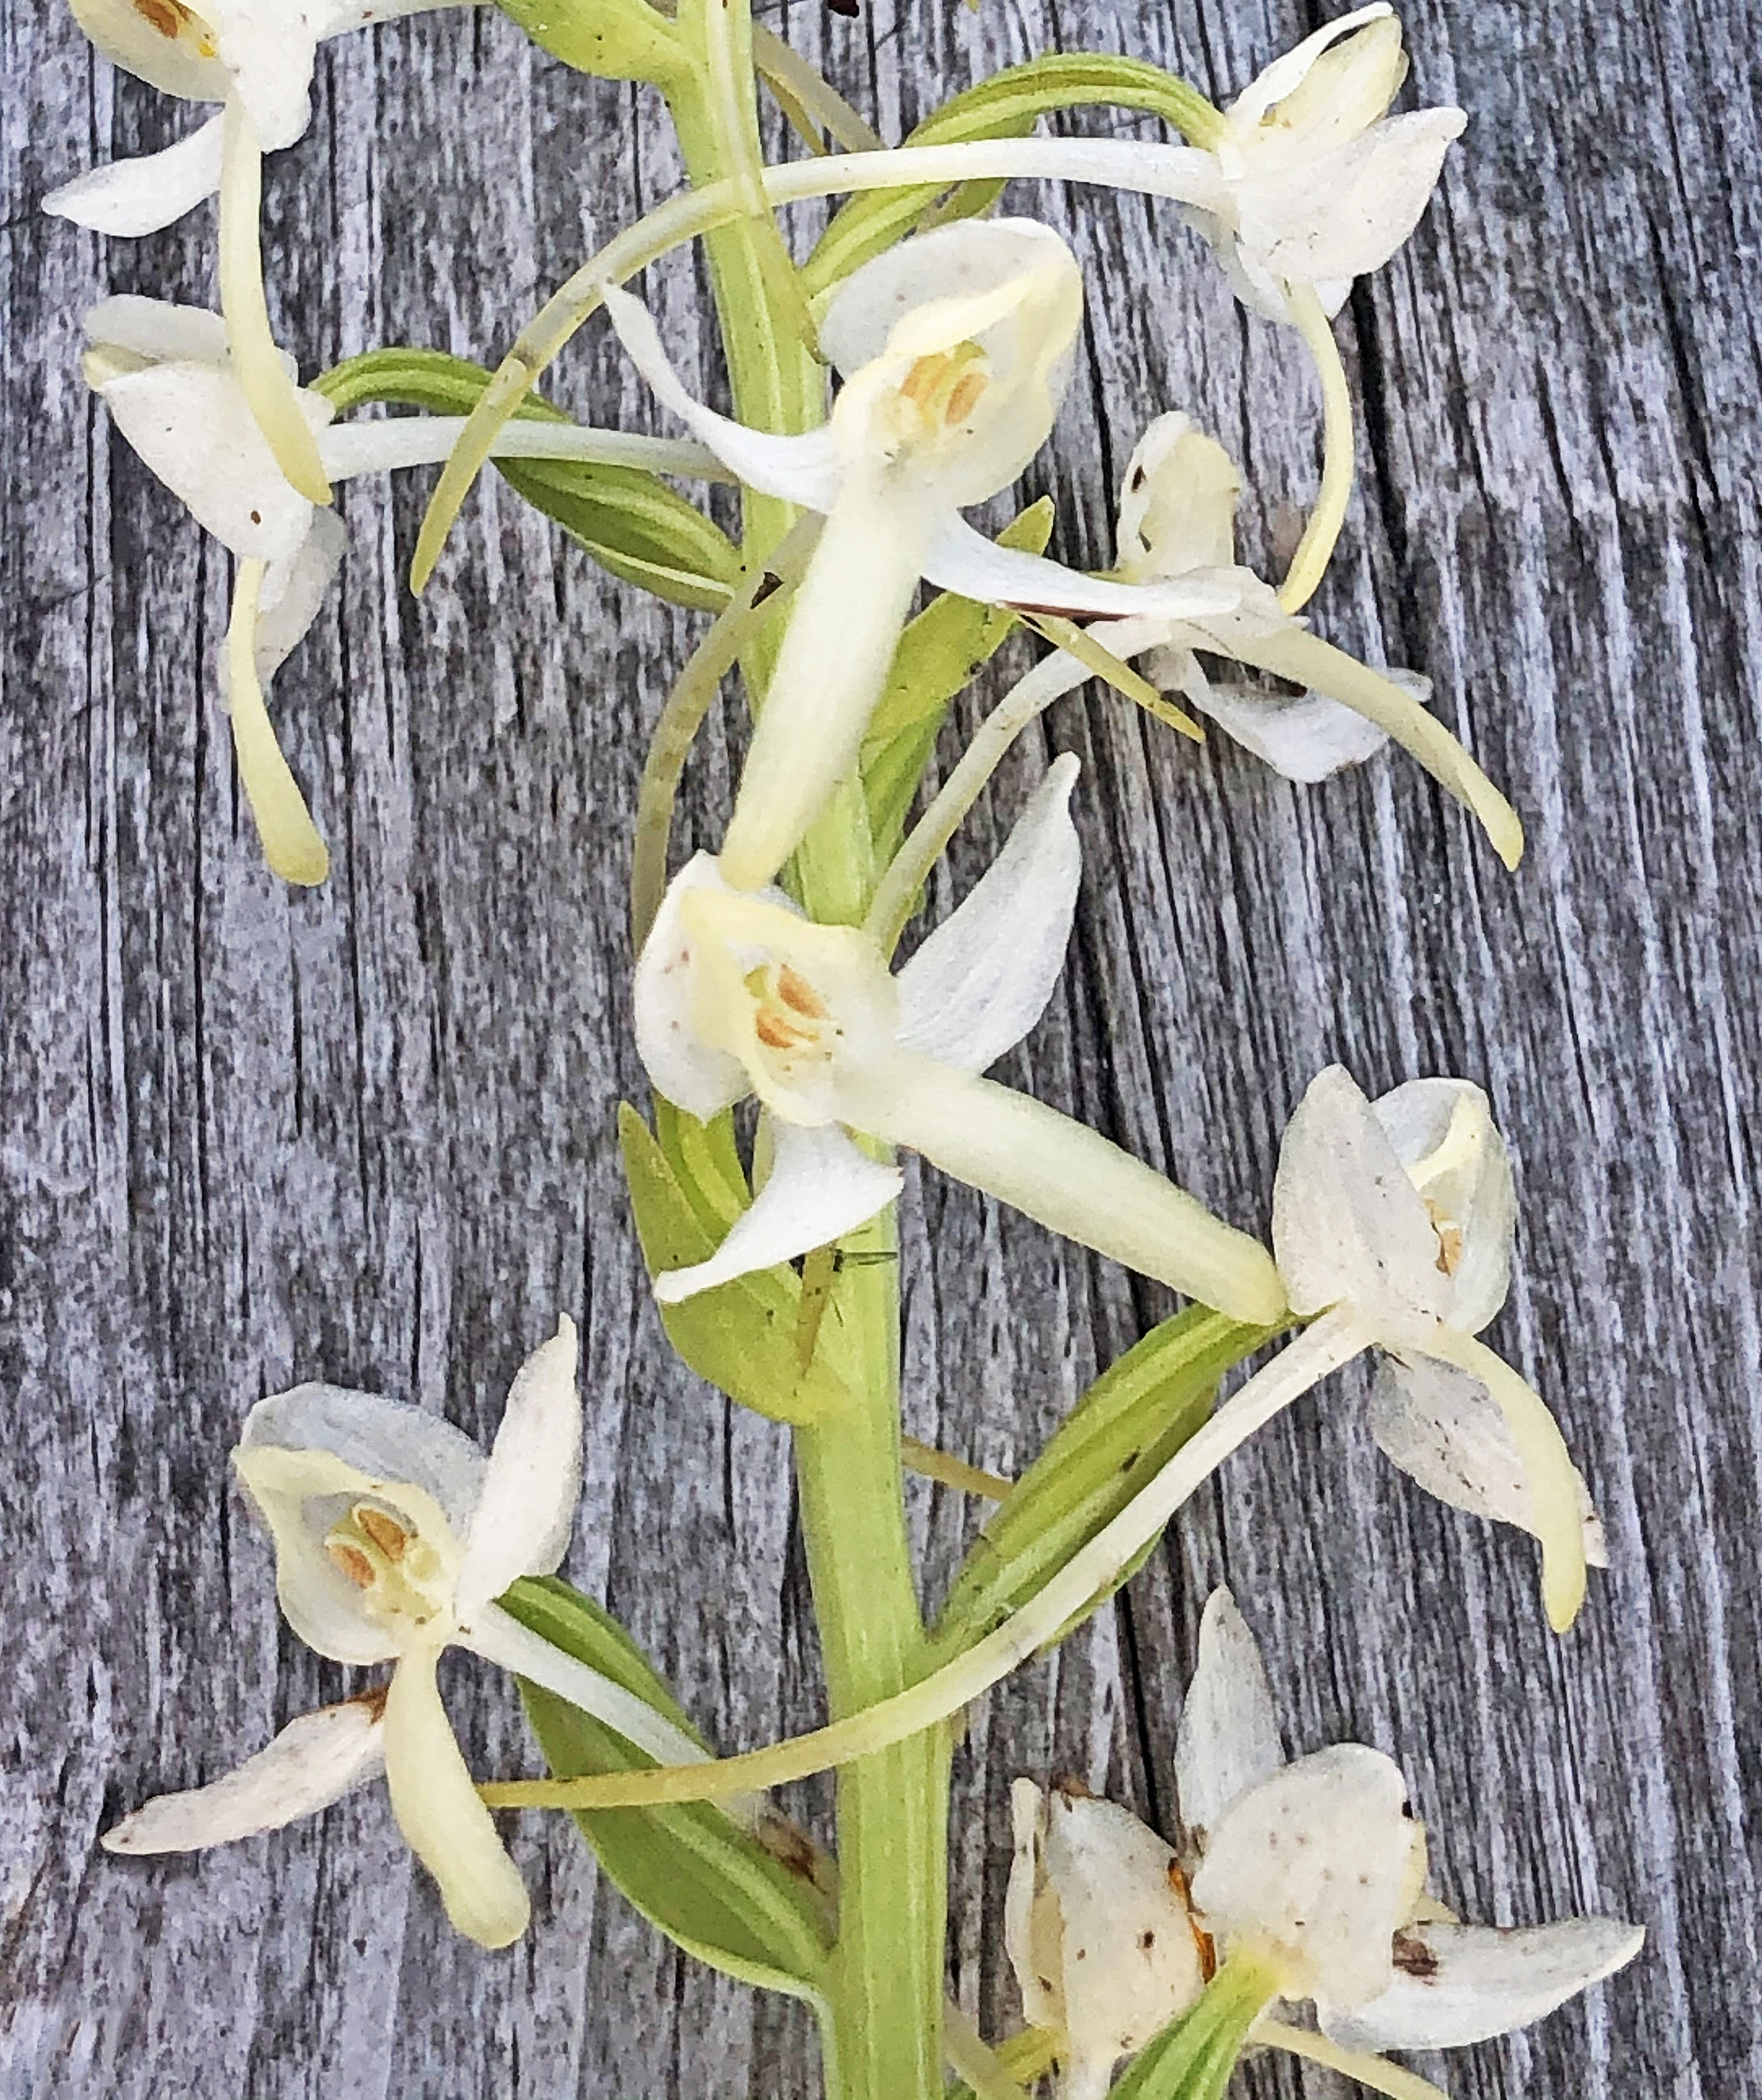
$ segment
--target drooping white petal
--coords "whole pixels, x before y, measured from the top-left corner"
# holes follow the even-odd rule
[[[1286,778],[1305,785],[1318,783],[1375,755],[1388,741],[1388,732],[1337,702],[1313,693],[1287,697],[1206,680],[1199,688],[1187,682],[1180,686],[1194,706],[1217,723],[1230,737]],[[1168,690],[1160,666],[1154,663],[1150,668],[1154,682]],[[1429,690],[1429,681],[1411,681]]]
[[[220,667],[223,695],[229,720],[239,779],[249,805],[267,867],[289,884],[308,887],[324,882],[329,872],[329,852],[280,745],[269,711],[258,664],[260,654],[273,653],[263,649],[258,607],[269,566],[260,560],[240,561],[234,580],[233,602]]]
[[[1369,1405],[1368,1423],[1375,1440],[1385,1456],[1435,1498],[1474,1515],[1514,1525],[1539,1537],[1520,1452],[1505,1414],[1482,1382],[1456,1367],[1418,1355],[1405,1360],[1385,1355],[1378,1361]],[[1608,1566],[1607,1542],[1581,1476],[1579,1483],[1587,1562],[1593,1567]]]
[[[1068,2070],[1106,2069],[1119,2057],[1138,2050],[1197,2000],[1204,1981],[1199,1952],[1184,1903],[1170,1877],[1176,1855],[1155,1833],[1119,1804],[1053,1789],[1049,1798],[1041,1865],[1060,1915],[1062,1991]]]
[[[525,1931],[531,1912],[525,1887],[473,1782],[441,1702],[435,1677],[439,1647],[425,1642],[410,1649],[400,1661],[387,1695],[385,1719],[386,1773],[394,1811],[406,1840],[437,1881],[448,1917],[457,1930],[487,1948],[509,1945]]]
[[[1448,147],[1466,127],[1466,115],[1458,108],[1437,108],[1387,119],[1329,157],[1324,170],[1294,169],[1275,183],[1256,183],[1244,198],[1239,238],[1262,268],[1274,278],[1315,283],[1350,280],[1380,269],[1415,230],[1436,187]]]
[[[280,1828],[332,1804],[377,1777],[383,1766],[382,1694],[374,1692],[302,1715],[289,1724],[264,1748],[223,1777],[200,1788],[155,1797],[104,1834],[100,1842],[109,1852],[133,1855],[185,1852],[245,1838]]]
[[[94,169],[49,192],[42,201],[44,210],[111,237],[132,237],[156,231],[170,224],[218,192],[220,179],[223,119],[216,115],[172,146],[151,154],[113,161]]]
[[[460,1633],[460,1643],[485,1659],[550,1692],[606,1723],[662,1765],[702,1762],[708,1754],[693,1737],[616,1682],[542,1639],[495,1604],[479,1605]]]
[[[1022,1094],[902,1049],[895,1057],[840,1076],[845,1120],[888,1141],[916,1149],[944,1171],[1106,1255],[1243,1321],[1271,1324],[1283,1311],[1284,1295],[1270,1260],[1258,1242],[1217,1219],[1191,1196],[1087,1127]]]
[[[1278,1771],[1283,1762],[1277,1720],[1260,1649],[1227,1588],[1214,1590],[1201,1617],[1197,1664],[1181,1711],[1174,1764],[1181,1824],[1200,1851],[1231,1801]]]
[[[254,652],[258,679],[266,684],[311,627],[340,569],[347,545],[347,526],[334,510],[314,510],[305,536],[290,559],[269,564],[264,575],[254,630]]]
[[[1432,1327],[1450,1308],[1451,1282],[1442,1268],[1440,1236],[1366,1096],[1342,1066],[1325,1069],[1307,1088],[1283,1135],[1274,1193],[1272,1242],[1292,1308],[1304,1315],[1349,1303],[1379,1339],[1427,1345]]]
[[[220,365],[228,354],[223,318],[208,308],[132,294],[116,294],[96,302],[82,317],[82,331],[100,364],[117,372],[166,361]]]
[[[855,769],[870,717],[883,690],[937,521],[924,488],[890,475],[884,461],[855,462],[845,476],[796,596],[754,732],[719,859],[725,875],[736,887],[754,890],[770,882],[828,802],[837,785]]]
[[[519,1577],[552,1573],[562,1560],[574,1521],[581,1477],[582,1410],[576,1383],[579,1346],[574,1322],[563,1315],[555,1335],[532,1352],[516,1374],[482,1479],[479,1495],[467,1530],[457,1590],[457,1608],[462,1617],[501,1595]]]
[[[1382,1994],[1351,2010],[1332,2010],[1322,2016],[1323,2031],[1349,2049],[1420,2049],[1468,2045],[1530,2025],[1635,1958],[1645,1939],[1643,1928],[1610,1918],[1580,1918],[1526,1930],[1429,1922],[1408,1928],[1396,1940],[1394,1979]]]
[[[1477,1333],[1495,1317],[1507,1296],[1516,1220],[1516,1197],[1509,1155],[1483,1090],[1466,1080],[1443,1077],[1413,1080],[1378,1098],[1373,1111],[1428,1206],[1442,1240],[1452,1281],[1448,1323],[1468,1333]]]
[[[1027,1035],[1045,1009],[1063,964],[1081,874],[1080,847],[1069,813],[1070,796],[1080,769],[1078,759],[1068,753],[1055,761],[1018,818],[1002,851],[956,911],[925,941],[897,976],[900,1001],[900,1041],[908,1048],[970,1071],[983,1071]]]
[[[283,475],[237,382],[221,367],[173,361],[108,379],[99,386],[118,430],[152,471],[186,504],[201,524],[244,559],[290,560],[306,534],[313,508]],[[320,396],[302,390],[299,404],[311,430],[322,430],[333,412]]]
[[[1405,1811],[1406,1785],[1393,1760],[1362,1745],[1341,1745],[1297,1759],[1237,1798],[1220,1815],[1190,1891],[1206,1928],[1225,1941],[1264,1953],[1281,1974],[1283,1995],[1352,2007],[1378,1996],[1390,1982],[1392,1939],[1417,1893],[1416,1856],[1423,1876],[1423,1838]]]
[[[1180,579],[1132,585],[1089,576],[1043,557],[999,545],[956,516],[942,520],[924,561],[923,576],[939,588],[979,601],[1077,616],[1093,615],[1115,618],[1151,617],[1179,621],[1234,611],[1242,601],[1245,571],[1201,571]]]
[[[667,355],[653,318],[639,298],[610,284],[603,290],[606,310],[626,352],[652,390],[748,487],[815,510],[830,511],[842,475],[834,440],[826,428],[793,436],[758,432],[709,409],[691,395]]]
[[[750,1082],[738,1059],[704,1040],[696,1015],[700,944],[681,906],[694,889],[726,893],[729,888],[715,858],[700,852],[682,867],[669,883],[636,966],[633,990],[634,1024],[638,1052],[650,1078],[664,1098],[705,1121],[749,1092]]]
[[[655,1278],[655,1295],[662,1303],[676,1303],[704,1290],[799,1256],[836,1240],[868,1220],[898,1195],[903,1182],[899,1168],[872,1160],[837,1126],[804,1126],[773,1118],[774,1158],[770,1176],[749,1208],[736,1221],[714,1255],[693,1267],[663,1273]]]

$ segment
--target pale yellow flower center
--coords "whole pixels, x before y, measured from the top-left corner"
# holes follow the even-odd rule
[[[988,360],[978,344],[967,340],[947,350],[921,356],[913,361],[897,389],[898,398],[915,427],[913,435],[920,441],[933,441],[965,424],[988,388],[991,374]]]
[[[405,1619],[417,1626],[426,1625],[444,1608],[450,1590],[446,1567],[433,1546],[386,1509],[361,1502],[326,1535],[325,1549],[333,1564],[362,1595],[363,1607],[376,1619]]]

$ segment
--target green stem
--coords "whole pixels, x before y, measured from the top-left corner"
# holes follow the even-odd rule
[[[952,1737],[938,1725],[840,1769],[837,1791],[840,1900],[828,2057],[837,2072],[828,2100],[932,2100],[942,2092],[940,2027],[946,1908],[947,1789]],[[864,1388],[850,1413],[796,1432],[796,1458],[804,1529],[832,1712],[842,1718],[907,1686],[924,1667],[925,1643],[904,1522],[899,1395],[897,1260],[892,1220],[885,1218],[846,1242],[847,1251],[883,1258],[844,1263],[832,1313],[855,1328],[853,1357],[868,1369]]]
[[[827,2100],[940,2100],[950,1731],[939,1725],[841,1770],[837,1784],[839,1931],[825,2022]],[[847,1242],[851,1251],[881,1257],[845,1264],[827,1317],[850,1323],[853,1360],[866,1370],[848,1411],[796,1434],[796,1455],[808,1558],[832,1715],[843,1718],[907,1688],[926,1667],[926,1643],[904,1520],[899,1364],[898,1255],[890,1215]],[[730,179],[744,207],[739,216],[705,235],[736,417],[749,426],[788,433],[820,421],[826,395],[800,280],[770,212],[757,127],[749,0],[681,0],[678,27],[703,64],[667,90],[693,187]],[[866,808],[859,796],[839,797],[816,828],[799,876],[803,902],[815,916],[861,919],[873,880]],[[743,553],[750,573],[771,559],[796,521],[790,505],[747,492]],[[751,695],[761,701],[775,651],[773,633],[754,634],[744,660]]]

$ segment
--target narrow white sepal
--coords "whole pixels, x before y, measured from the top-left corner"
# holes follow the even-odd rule
[[[170,224],[219,191],[220,178],[223,118],[217,114],[178,143],[157,152],[112,162],[94,169],[49,192],[42,200],[43,210],[109,237],[132,237],[148,234]]]
[[[332,1804],[377,1777],[383,1765],[382,1700],[371,1694],[297,1717],[265,1747],[230,1772],[204,1786],[153,1798],[105,1833],[100,1842],[109,1852],[133,1855],[188,1852],[257,1835],[281,1827]]]
[[[1315,784],[1375,755],[1388,741],[1388,732],[1336,701],[1313,693],[1289,697],[1203,680],[1181,686],[1193,705],[1218,724],[1228,735],[1284,777],[1301,784]],[[1422,700],[1429,692],[1429,682],[1393,673],[1413,690],[1423,686]],[[1164,682],[1153,665],[1152,675],[1160,685]]]
[[[899,1169],[873,1161],[837,1126],[804,1127],[772,1118],[774,1156],[770,1176],[749,1209],[737,1220],[713,1256],[690,1268],[662,1273],[655,1278],[655,1295],[663,1303],[674,1303],[750,1273],[772,1267],[832,1242],[865,1223],[898,1195],[903,1183]]]
[[[266,685],[312,626],[339,571],[347,548],[347,527],[336,510],[314,510],[305,536],[291,558],[269,563],[263,577],[254,634],[254,657],[258,681]]]
[[[554,1336],[531,1353],[515,1375],[484,1475],[480,1494],[469,1524],[456,1590],[457,1611],[466,1618],[522,1577],[553,1573],[562,1560],[574,1521],[581,1477],[582,1411],[577,1388],[578,1341],[573,1321],[562,1315]]]
[[[1232,1801],[1276,1772],[1284,1762],[1276,1716],[1260,1649],[1227,1587],[1214,1590],[1201,1617],[1197,1664],[1181,1710],[1173,1759],[1181,1823],[1199,1850]]]
[[[969,1071],[983,1071],[1025,1037],[1040,1019],[1052,996],[1067,949],[1081,872],[1080,848],[1068,805],[1080,763],[1067,753],[1053,762],[1022,811],[1000,854],[955,912],[925,941],[897,975],[900,1005],[899,1039],[905,1047]]]
[[[1528,2026],[1634,1959],[1644,1942],[1645,1929],[1618,1920],[1590,1917],[1530,1928],[1504,1928],[1429,1922],[1409,1927],[1397,1940],[1395,1977],[1384,1993],[1354,2010],[1324,2011],[1320,2022],[1323,2032],[1347,2048],[1362,2049],[1427,2049],[1469,2045]]]

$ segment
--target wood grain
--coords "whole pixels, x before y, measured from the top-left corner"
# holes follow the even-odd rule
[[[211,1776],[344,1680],[279,1624],[268,1556],[227,1479],[233,1431],[258,1393],[311,1375],[418,1396],[476,1432],[492,1423],[513,1368],[561,1307],[587,1336],[589,1488],[568,1568],[631,1625],[725,1742],[740,1745],[819,1715],[785,1449],[779,1431],[735,1416],[673,1364],[660,1341],[626,1223],[611,1127],[639,1082],[629,1044],[624,855],[645,727],[695,624],[606,583],[502,488],[476,499],[420,605],[401,592],[422,490],[349,489],[347,585],[276,688],[291,757],[311,787],[336,871],[324,890],[294,895],[260,867],[231,768],[211,666],[224,619],[226,565],[110,432],[77,374],[82,308],[108,289],[210,297],[212,223],[108,245],[38,213],[38,201],[94,157],[158,145],[186,113],[99,62],[51,0],[2,0],[5,476],[0,552],[8,634],[0,715],[0,2091],[59,2096],[581,2095],[598,2100],[814,2091],[813,2041],[797,2013],[691,1969],[656,1943],[563,1829],[520,1825],[516,1846],[542,1923],[510,1952],[488,1957],[454,1938],[371,1793],[311,1824],[185,1864],[113,1861],[95,1833],[148,1793]],[[1646,1921],[1632,1970],[1580,2005],[1512,2041],[1425,2066],[1464,2098],[1761,2092],[1757,1511],[1762,1420],[1756,1305],[1762,106],[1754,15],[1743,2],[1588,11],[1572,0],[1420,0],[1405,11],[1424,99],[1456,99],[1473,120],[1415,239],[1340,327],[1364,412],[1358,502],[1318,624],[1373,657],[1420,670],[1526,818],[1530,851],[1508,879],[1465,821],[1409,764],[1386,758],[1320,790],[1273,779],[1217,737],[1203,754],[1097,695],[1065,703],[1005,774],[937,883],[945,911],[1006,824],[1048,749],[1075,749],[1087,862],[1078,934],[1060,999],[1005,1073],[1178,1171],[1232,1218],[1264,1223],[1276,1136],[1317,1067],[1335,1056],[1375,1091],[1415,1073],[1482,1079],[1519,1155],[1524,1199],[1521,1275],[1493,1339],[1530,1368],[1561,1414],[1609,1526],[1613,1561],[1578,1631],[1557,1642],[1522,1541],[1426,1502],[1377,1457],[1349,1375],[1235,1459],[1125,1602],[977,1714],[956,1771],[951,1974],[965,2002],[1000,2022],[1015,2012],[996,1935],[1009,1777],[1074,1768],[1165,1819],[1174,1718],[1207,1587],[1226,1576],[1267,1647],[1296,1748],[1354,1736],[1391,1749],[1411,1775],[1446,1897],[1477,1917],[1526,1921],[1605,1907]],[[400,23],[331,46],[310,137],[274,162],[267,218],[283,335],[310,368],[391,340],[492,357],[579,257],[677,169],[654,108],[631,90],[578,81],[486,10]],[[1174,213],[1135,199],[1021,193],[1069,230],[1089,267],[1081,379],[1028,485],[1052,490],[1065,557],[1110,558],[1111,488],[1148,416],[1188,408],[1244,460],[1245,544],[1267,564],[1287,545],[1316,470],[1315,404],[1293,342],[1233,305]],[[1022,1462],[1097,1369],[1168,1308],[1156,1291],[927,1173],[905,1223],[909,1425],[982,1464]],[[877,0],[850,23],[792,4],[778,22],[892,133],[996,64],[1058,44],[1133,50],[1222,92],[1314,24],[1263,0]],[[461,1668],[448,1680],[469,1754],[486,1769],[531,1754],[507,1688]],[[641,389],[590,329],[559,375],[597,419],[649,426]],[[947,1581],[975,1514],[942,1490],[913,1491],[928,1590]],[[719,728],[693,761],[691,822],[711,839],[739,753]],[[689,360],[703,286],[689,262],[661,272],[663,321]],[[1336,2081],[1256,2068],[1244,2091],[1321,2096]]]

